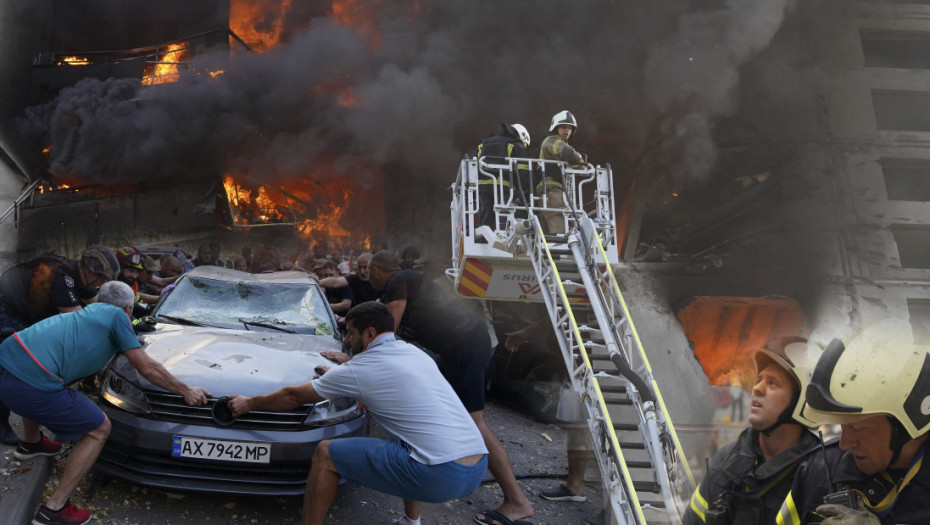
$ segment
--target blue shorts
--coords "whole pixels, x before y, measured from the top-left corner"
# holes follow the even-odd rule
[[[347,481],[409,500],[431,503],[440,503],[467,496],[476,490],[482,480],[487,469],[487,458],[486,454],[476,465],[469,466],[452,461],[436,465],[425,465],[411,458],[408,450],[401,441],[372,438],[342,438],[333,440],[329,444],[330,456],[341,477]]]
[[[80,438],[99,427],[106,420],[103,412],[81,392],[67,388],[52,392],[42,391],[22,381],[0,366],[0,400],[14,412],[44,426],[54,433],[57,440],[68,441]]]

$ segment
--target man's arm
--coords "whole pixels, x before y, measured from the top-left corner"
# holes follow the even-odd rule
[[[234,417],[238,416],[253,410],[289,410],[311,402],[316,403],[326,399],[316,393],[311,381],[300,385],[287,386],[270,393],[248,397],[237,395],[230,395],[229,407]]]
[[[330,306],[334,313],[339,314],[343,314],[347,312],[351,307],[352,299],[346,298],[337,303],[331,303]],[[330,277],[326,279],[331,279]]]
[[[407,302],[407,299],[399,299],[386,304],[386,305],[393,315],[395,322],[395,330],[399,328],[400,323],[404,313]]]
[[[191,387],[178,379],[172,374],[160,363],[149,356],[140,346],[123,352],[137,371],[152,383],[171,392],[182,396],[187,404],[193,406],[199,406],[206,403],[209,392],[200,387]]]
[[[343,276],[337,276],[335,277],[330,277],[319,280],[320,286],[326,288],[343,288],[348,286],[347,279]]]

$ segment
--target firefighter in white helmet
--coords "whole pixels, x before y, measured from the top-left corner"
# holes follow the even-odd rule
[[[804,399],[804,391],[810,372],[820,354],[820,347],[801,340],[791,340],[755,352],[756,376],[752,389],[749,425],[734,442],[723,447],[714,455],[704,478],[693,494],[683,517],[684,524],[738,525],[771,524],[791,486],[793,473],[798,464],[819,449],[820,439],[807,427],[816,426],[801,415]]]
[[[814,369],[807,392],[804,416],[818,423],[841,425],[842,434],[838,441],[827,444],[826,454],[813,456],[801,466],[778,517],[777,524],[797,524],[818,521],[832,525],[930,523],[930,463],[923,464],[930,428],[930,345],[915,343],[910,322],[890,319],[870,326],[846,344],[836,338],[829,344]]]
[[[484,139],[478,146],[476,157],[485,158],[487,162],[500,165],[507,163],[506,159],[515,158],[526,158],[530,156],[527,149],[530,145],[531,139],[528,131],[521,123],[507,124],[501,123],[501,131]],[[516,205],[523,205],[523,200],[520,196],[520,189],[513,186],[517,183],[512,172],[503,172],[499,169],[485,170],[496,178],[481,175],[477,181],[479,202],[478,211],[479,226],[487,226],[494,230],[500,229],[502,224],[495,224],[495,186],[501,199],[509,197],[511,188],[515,190]],[[515,164],[518,171],[517,175],[525,179],[528,175],[528,164],[524,162]]]
[[[554,160],[561,161],[577,166],[586,162],[586,157],[569,145],[568,141],[577,129],[577,121],[570,111],[563,110],[552,117],[548,135],[544,139],[540,146],[539,158],[545,160]],[[564,208],[563,183],[560,176],[551,166],[547,166],[544,180],[539,182],[535,190],[537,195],[545,194],[548,208]],[[560,212],[541,212],[541,216],[545,222],[546,232],[552,235],[565,234],[564,214]]]

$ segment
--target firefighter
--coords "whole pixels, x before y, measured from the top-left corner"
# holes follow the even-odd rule
[[[77,262],[51,253],[47,253],[6,270],[0,277],[0,342],[15,332],[56,314],[79,310],[85,305],[94,301],[98,289],[102,284],[115,278],[119,265],[109,248],[101,246],[91,246],[82,253]],[[9,423],[9,409],[0,403],[0,442],[9,445],[16,445],[19,440]]]
[[[817,425],[800,415],[804,402],[804,388],[820,351],[815,345],[797,341],[774,348],[765,348],[754,355],[757,374],[752,389],[749,427],[742,432],[736,441],[721,448],[712,459],[705,477],[693,494],[683,520],[686,525],[705,523],[713,525],[726,524],[772,524],[791,485],[795,468],[806,457],[819,449],[820,440],[809,428]]]
[[[541,143],[539,158],[545,160],[554,160],[566,162],[570,165],[578,165],[586,163],[586,157],[567,143],[569,139],[577,129],[577,121],[570,111],[563,110],[552,117],[549,133]],[[560,173],[556,173],[552,166],[546,166],[545,178],[536,185],[535,192],[538,196],[545,194],[547,202],[547,208],[561,208],[565,206],[563,195],[563,181]],[[546,232],[552,235],[565,233],[564,215],[560,212],[540,212],[546,226]]]
[[[503,164],[507,158],[529,158],[530,154],[527,149],[530,145],[531,139],[528,130],[522,125],[517,123],[508,125],[501,123],[502,131],[486,138],[480,143],[477,149],[477,158],[485,158],[490,163]],[[479,226],[489,226],[493,231],[501,227],[495,223],[494,203],[495,179],[484,176],[479,176],[478,185],[478,195],[479,201],[478,212]],[[502,174],[500,170],[492,170],[491,174],[499,180],[498,193],[507,189],[516,189],[519,201],[524,200],[519,198],[521,191],[518,180],[513,179],[513,172],[508,175]],[[519,163],[516,168],[522,173],[526,173],[528,169],[528,163]],[[518,187],[514,188],[515,183]]]
[[[820,424],[840,424],[842,433],[839,440],[828,444],[824,454],[815,454],[801,466],[777,519],[778,524],[797,524],[823,521],[833,525],[874,524],[930,523],[930,464],[923,464],[930,434],[930,344],[915,344],[910,322],[888,319],[869,327],[846,344],[835,338],[827,347],[815,367],[808,388],[803,416]]]

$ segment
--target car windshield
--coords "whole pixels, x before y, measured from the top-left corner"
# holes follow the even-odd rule
[[[234,281],[189,276],[181,280],[156,311],[155,315],[180,324],[199,324],[228,327],[236,327],[249,330],[276,329],[298,333],[313,333],[321,335],[331,335],[335,333],[325,302],[325,298],[317,288],[308,283],[293,282],[279,283],[264,281]]]

